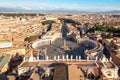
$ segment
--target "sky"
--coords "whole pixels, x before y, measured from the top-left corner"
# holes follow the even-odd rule
[[[107,11],[116,10],[120,10],[120,0],[0,0],[0,9],[1,7],[10,8],[20,8],[28,10],[37,10],[41,9],[45,10],[56,9],[62,9],[75,10],[90,11]]]

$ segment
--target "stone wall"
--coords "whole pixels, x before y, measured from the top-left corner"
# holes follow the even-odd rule
[[[90,58],[95,60],[97,56],[98,60],[101,58],[102,58],[103,48],[103,46],[98,42],[88,39],[80,39],[82,40],[78,40],[78,44],[83,44],[87,46],[91,46],[92,49],[88,50],[85,52],[87,56],[91,57]]]

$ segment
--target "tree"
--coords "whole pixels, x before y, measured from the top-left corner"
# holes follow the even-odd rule
[[[33,36],[32,36],[25,38],[25,42],[26,41],[30,42],[35,40],[39,37],[36,35],[35,35]]]
[[[43,25],[48,24],[52,25],[51,24],[55,22],[51,20],[47,20],[42,22]]]

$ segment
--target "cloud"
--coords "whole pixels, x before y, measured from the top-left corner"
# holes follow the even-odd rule
[[[102,7],[96,7],[98,6],[94,7],[84,6],[76,4],[70,4],[72,5],[63,3],[60,4],[56,3],[57,4],[50,3],[52,4],[46,3],[44,3],[44,0],[41,0],[41,3],[34,2],[31,4],[29,3],[32,3],[30,2],[35,0],[29,0],[28,0],[26,1],[31,1],[27,4],[25,3],[17,3],[13,4],[15,3],[0,2],[0,7],[11,8],[19,8],[27,10],[47,10],[45,9],[49,10],[56,9],[62,9],[73,10],[77,10],[92,11],[99,11],[97,12],[103,11],[118,10],[120,10],[120,8],[118,7],[104,7],[100,6]]]
[[[32,8],[23,6],[21,8],[25,10],[32,10]]]

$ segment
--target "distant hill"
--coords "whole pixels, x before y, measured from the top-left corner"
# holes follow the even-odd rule
[[[0,12],[42,12],[55,13],[87,13],[85,11],[75,10],[61,9],[63,8],[58,9],[44,10],[28,10],[20,8],[0,8]]]
[[[97,12],[89,12],[87,13],[91,13],[102,14],[120,14],[120,11],[118,10],[112,10],[114,11],[109,11]]]
[[[14,12],[25,11],[21,9],[11,8],[1,8],[0,6],[0,12]]]
[[[116,14],[120,13],[120,11],[119,10],[115,10],[113,11],[103,12],[106,13]]]
[[[42,12],[55,13],[95,13],[99,14],[99,13],[112,14],[120,14],[120,13],[119,9],[117,12],[117,10],[104,12],[94,12],[90,11],[92,12],[88,11],[76,10],[71,10],[59,8],[58,9],[44,10],[39,9],[41,10],[29,10],[22,8],[10,8],[0,7],[0,12]]]

